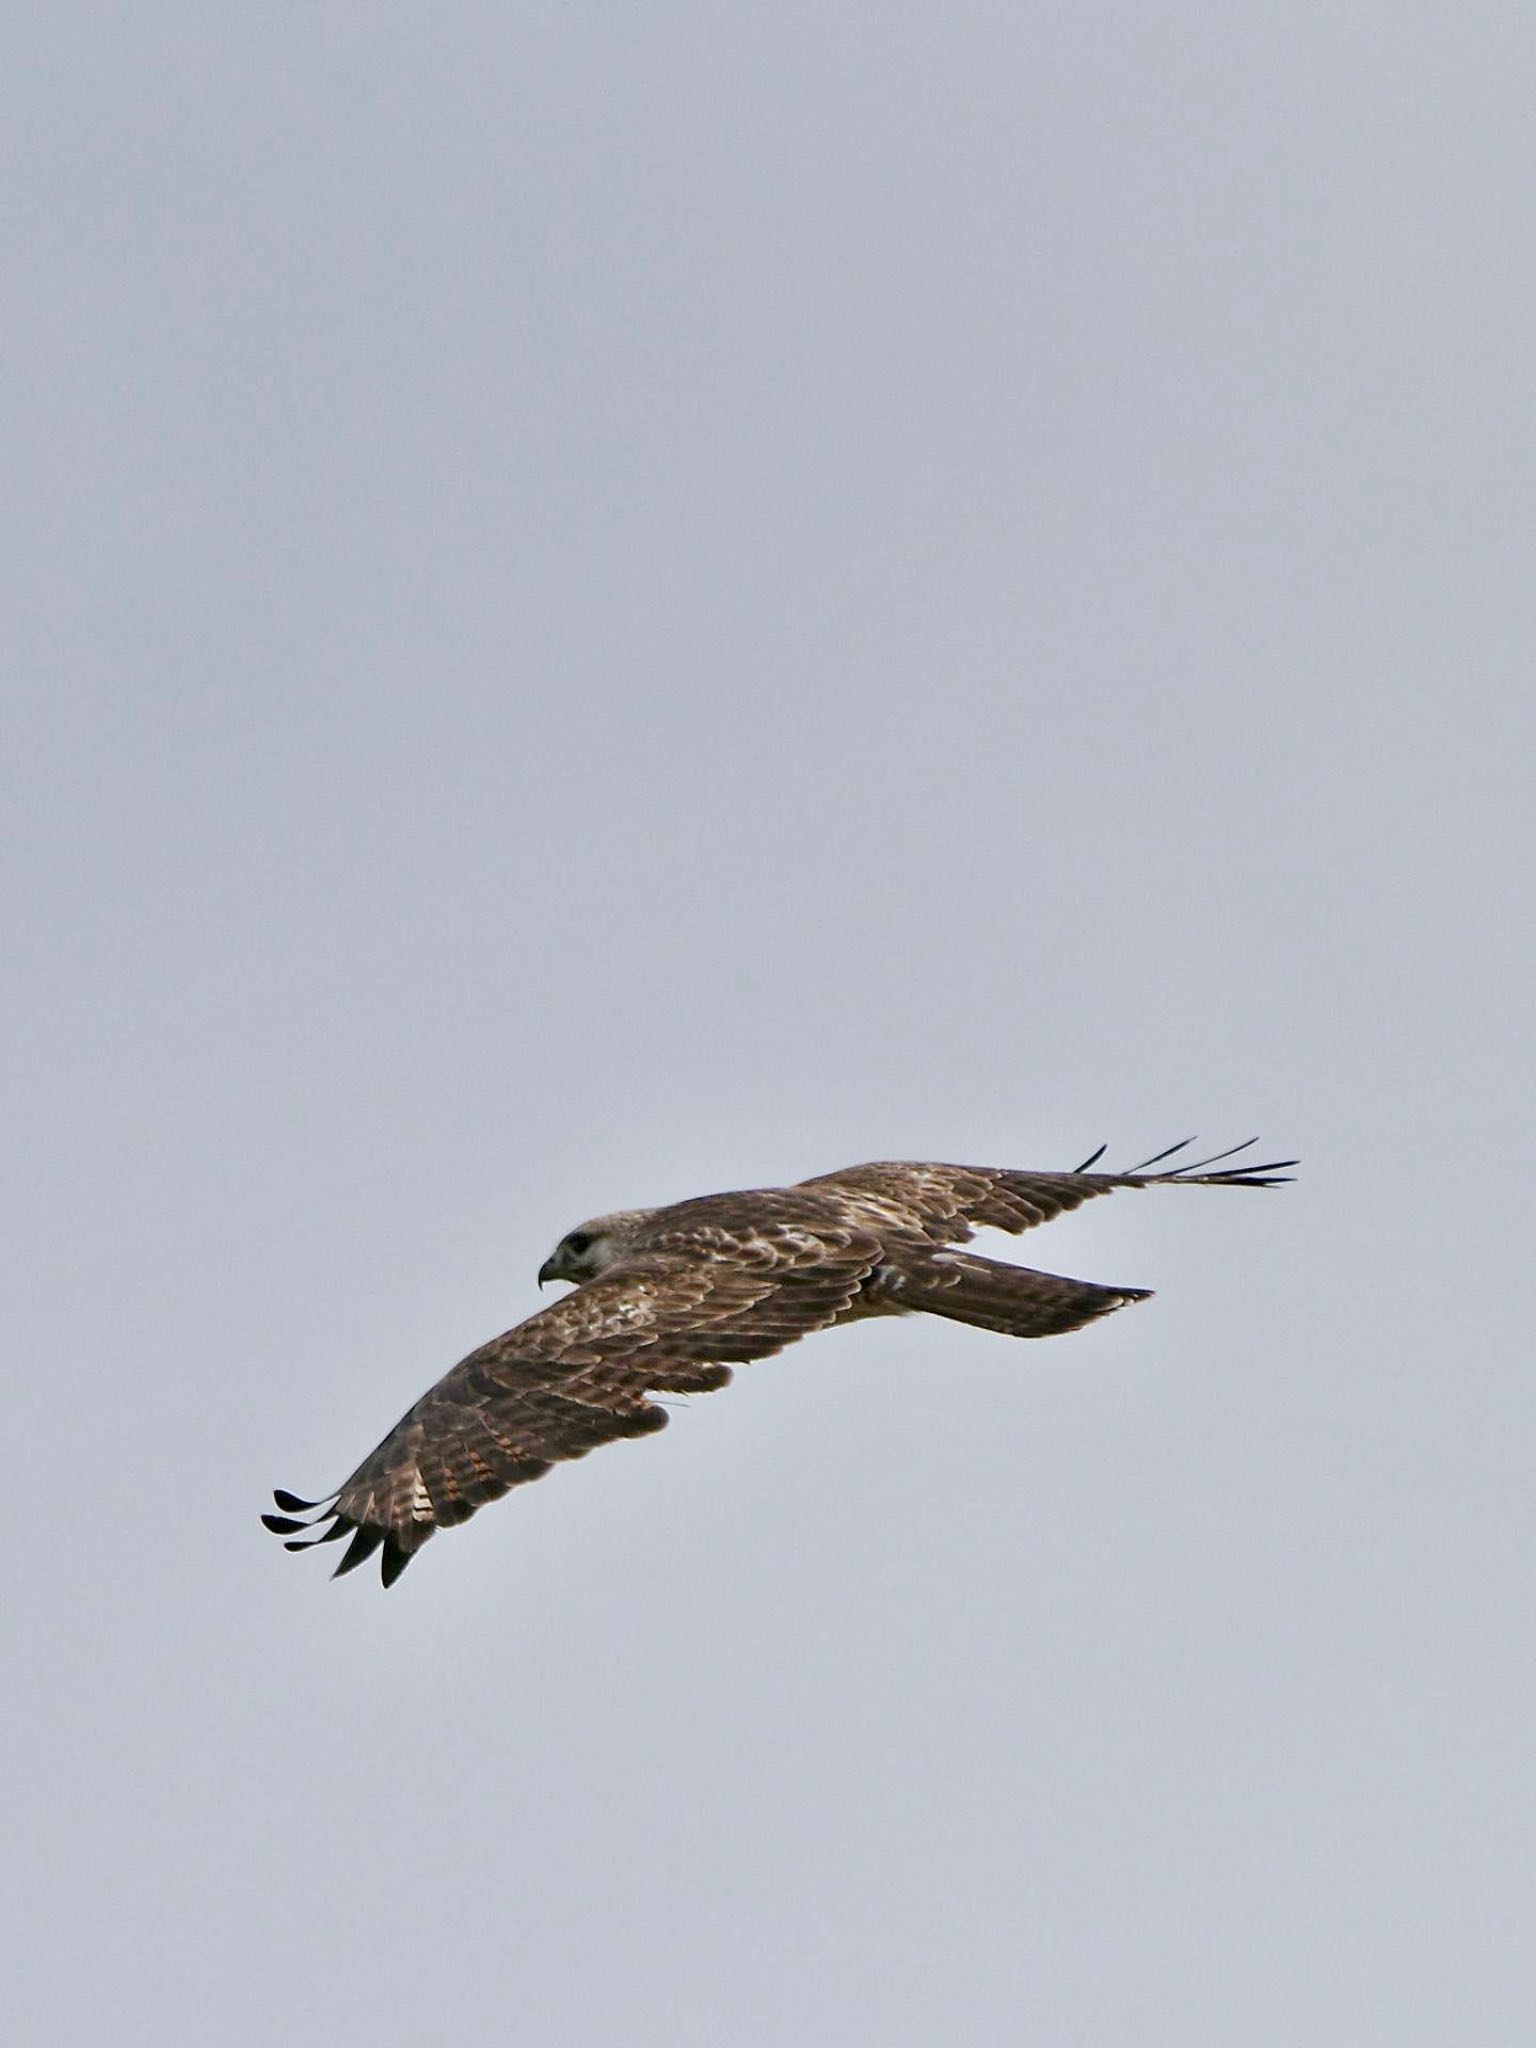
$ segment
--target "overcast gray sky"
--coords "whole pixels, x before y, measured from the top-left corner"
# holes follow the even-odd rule
[[[7,1058],[4,1245],[10,1373],[9,2024],[29,2044],[510,2040],[552,2048],[1513,2043],[1529,2034],[1533,1964],[1531,1198],[1532,16],[1514,5],[662,6],[146,5],[35,10],[5,54]],[[394,1592],[284,1555],[255,1521],[270,1486],[331,1487],[456,1356],[534,1309],[537,1264],[589,1212],[904,1155],[1052,1167],[1257,1131],[1306,1167],[1282,1193],[1124,1196],[1042,1233],[1022,1256],[1159,1297],[1078,1336],[1031,1346],[921,1319],[824,1336],[435,1541]]]

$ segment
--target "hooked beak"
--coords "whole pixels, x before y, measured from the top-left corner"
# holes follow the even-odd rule
[[[559,1279],[561,1275],[556,1268],[554,1258],[550,1257],[540,1268],[537,1277],[538,1286],[541,1290],[548,1281]]]

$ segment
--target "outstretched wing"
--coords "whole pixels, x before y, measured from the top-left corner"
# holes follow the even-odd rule
[[[336,1575],[351,1570],[382,1547],[381,1577],[389,1585],[438,1527],[459,1523],[515,1486],[615,1438],[648,1434],[666,1425],[667,1411],[648,1398],[652,1393],[710,1391],[728,1383],[733,1364],[767,1356],[837,1319],[879,1259],[879,1240],[866,1230],[834,1228],[823,1234],[768,1226],[732,1237],[716,1231],[708,1248],[647,1253],[616,1266],[466,1357],[420,1399],[334,1496],[308,1503],[280,1490],[275,1497],[282,1513],[261,1518],[296,1549],[352,1535]],[[308,1524],[293,1517],[313,1507],[324,1511]]]
[[[806,1187],[847,1193],[852,1215],[864,1211],[918,1231],[936,1244],[968,1241],[976,1228],[993,1227],[1015,1234],[1069,1211],[1093,1198],[1121,1188],[1173,1185],[1272,1186],[1289,1177],[1281,1170],[1298,1162],[1291,1160],[1205,1171],[1257,1143],[1255,1139],[1206,1159],[1155,1173],[1149,1171],[1195,1142],[1187,1139],[1122,1174],[1091,1171],[1104,1151],[1103,1147],[1073,1172],[1050,1173],[918,1162],[875,1162],[837,1171],[800,1184]]]

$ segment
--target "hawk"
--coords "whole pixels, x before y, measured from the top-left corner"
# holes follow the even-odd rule
[[[1174,1185],[1266,1187],[1281,1183],[1294,1160],[1222,1167],[1257,1140],[1178,1167],[1164,1164],[1195,1141],[1188,1139],[1121,1173],[1094,1171],[1104,1146],[1071,1172],[1037,1172],[935,1163],[879,1162],[851,1167],[785,1187],[732,1192],[599,1216],[567,1232],[540,1270],[538,1280],[575,1282],[574,1291],[472,1352],[421,1397],[336,1493],[308,1502],[280,1489],[263,1522],[296,1550],[351,1536],[334,1576],[346,1574],[382,1548],[381,1579],[390,1586],[436,1529],[466,1521],[479,1507],[612,1439],[650,1435],[669,1419],[653,1396],[713,1391],[729,1383],[736,1365],[768,1356],[812,1332],[868,1317],[923,1311],[982,1329],[1030,1339],[1067,1332],[1149,1295],[1150,1289],[1108,1286],[1011,1265],[956,1249],[980,1226],[1018,1233],[1116,1189]]]

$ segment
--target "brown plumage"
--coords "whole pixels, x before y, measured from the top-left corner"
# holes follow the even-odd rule
[[[510,1489],[615,1438],[650,1434],[668,1421],[652,1394],[711,1391],[728,1383],[734,1365],[771,1355],[810,1332],[873,1315],[923,1311],[1007,1335],[1041,1337],[1075,1329],[1149,1292],[1070,1279],[951,1250],[982,1226],[1017,1233],[1118,1188],[1166,1185],[1271,1186],[1295,1160],[1207,1171],[1246,1146],[1182,1167],[1151,1173],[1189,1140],[1122,1174],[1092,1171],[1104,1148],[1071,1173],[1043,1173],[916,1162],[871,1162],[782,1188],[726,1193],[596,1218],[566,1234],[538,1277],[577,1281],[576,1290],[470,1354],[423,1396],[335,1494],[310,1503],[280,1490],[265,1523],[297,1550],[351,1535],[338,1577],[382,1548],[381,1577],[390,1585],[437,1528],[460,1522]],[[309,1524],[294,1517],[312,1509],[324,1510]]]

